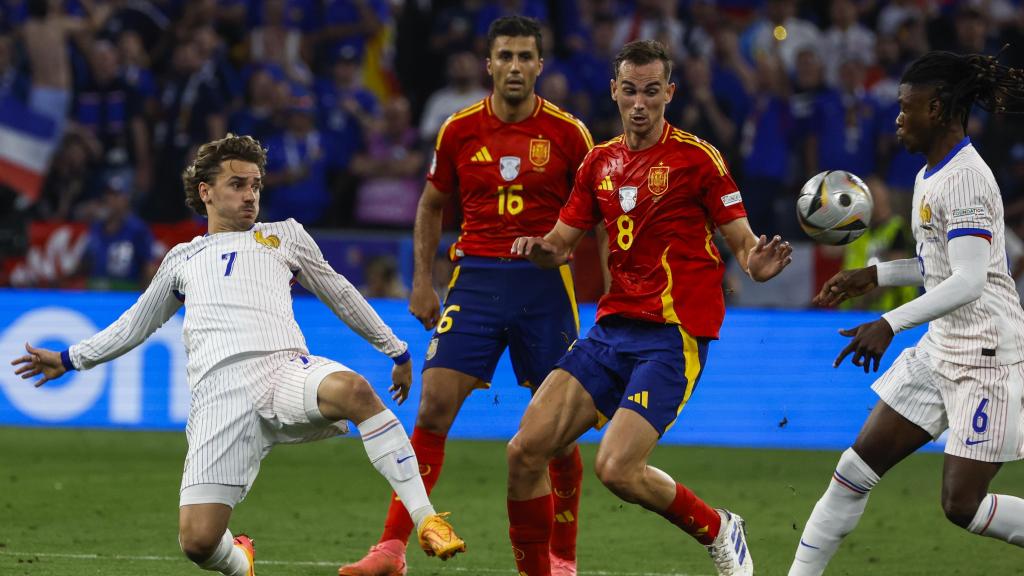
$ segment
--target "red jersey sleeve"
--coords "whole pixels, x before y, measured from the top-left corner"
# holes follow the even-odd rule
[[[703,176],[702,180],[703,202],[711,219],[716,226],[721,226],[736,219],[747,216],[739,190],[729,171],[717,150],[712,149],[715,157],[708,156],[702,167]]]
[[[458,181],[456,165],[458,139],[456,135],[457,127],[453,125],[454,116],[448,119],[442,126],[437,137],[433,157],[428,173],[427,180],[442,193],[449,194],[457,189]]]
[[[568,200],[561,210],[558,219],[565,224],[578,229],[589,230],[602,220],[596,196],[596,184],[592,178],[594,154],[591,153],[585,157],[576,174],[573,187]]]

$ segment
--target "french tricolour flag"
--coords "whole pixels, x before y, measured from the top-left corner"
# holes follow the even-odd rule
[[[54,152],[58,143],[57,127],[53,120],[34,112],[18,100],[9,97],[0,100],[0,183],[6,184],[32,200],[37,198]]]

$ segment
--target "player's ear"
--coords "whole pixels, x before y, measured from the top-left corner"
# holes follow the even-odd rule
[[[617,84],[614,78],[610,80],[610,92],[612,100],[617,102],[617,93],[616,95],[617,88]]]
[[[667,86],[665,91],[666,97],[666,101],[665,99],[666,104],[671,102],[675,92],[676,88],[676,83],[670,82]]]
[[[492,66],[492,62],[490,57],[485,58],[485,66],[488,76],[492,76],[493,75]]]
[[[202,202],[206,203],[209,201],[210,187],[206,182],[200,182],[198,185],[198,190],[199,196]]]

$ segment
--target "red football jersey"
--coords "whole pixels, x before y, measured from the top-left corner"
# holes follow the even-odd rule
[[[513,241],[520,236],[543,236],[552,229],[571,190],[574,174],[594,142],[582,122],[537,96],[533,115],[517,123],[504,123],[493,113],[489,97],[449,117],[441,127],[428,179],[441,193],[459,193],[463,215],[461,233],[451,252],[453,260],[466,255],[509,258]]]
[[[691,336],[717,338],[724,315],[722,284],[724,265],[712,240],[714,228],[746,215],[739,192],[719,152],[707,142],[666,123],[661,139],[653,147],[631,152],[621,136],[593,148],[578,171],[571,197],[561,212],[560,221],[575,228],[589,229],[603,220],[609,236],[609,264],[612,280],[610,291],[599,302],[597,318],[614,314],[646,321],[681,325]]]

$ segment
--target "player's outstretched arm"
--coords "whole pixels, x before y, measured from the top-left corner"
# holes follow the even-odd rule
[[[559,220],[551,231],[544,237],[518,237],[514,242],[511,248],[511,254],[525,257],[538,266],[544,268],[556,268],[567,262],[570,255],[585,234],[585,230],[580,229],[570,226]]]
[[[728,245],[743,269],[754,281],[761,282],[767,281],[780,273],[792,260],[792,248],[789,243],[782,240],[780,236],[774,236],[769,242],[765,235],[755,236],[749,225],[747,218],[742,217],[731,221],[720,227]]]
[[[62,361],[60,353],[46,349],[33,347],[26,342],[25,347],[27,354],[12,360],[11,364],[17,367],[15,373],[25,379],[34,378],[42,373],[42,377],[33,384],[38,387],[51,380],[57,379],[67,371]]]
[[[876,265],[852,270],[842,270],[829,279],[822,287],[818,294],[812,299],[812,303],[817,306],[828,307],[834,306],[848,299],[866,294],[878,286],[877,271]]]

